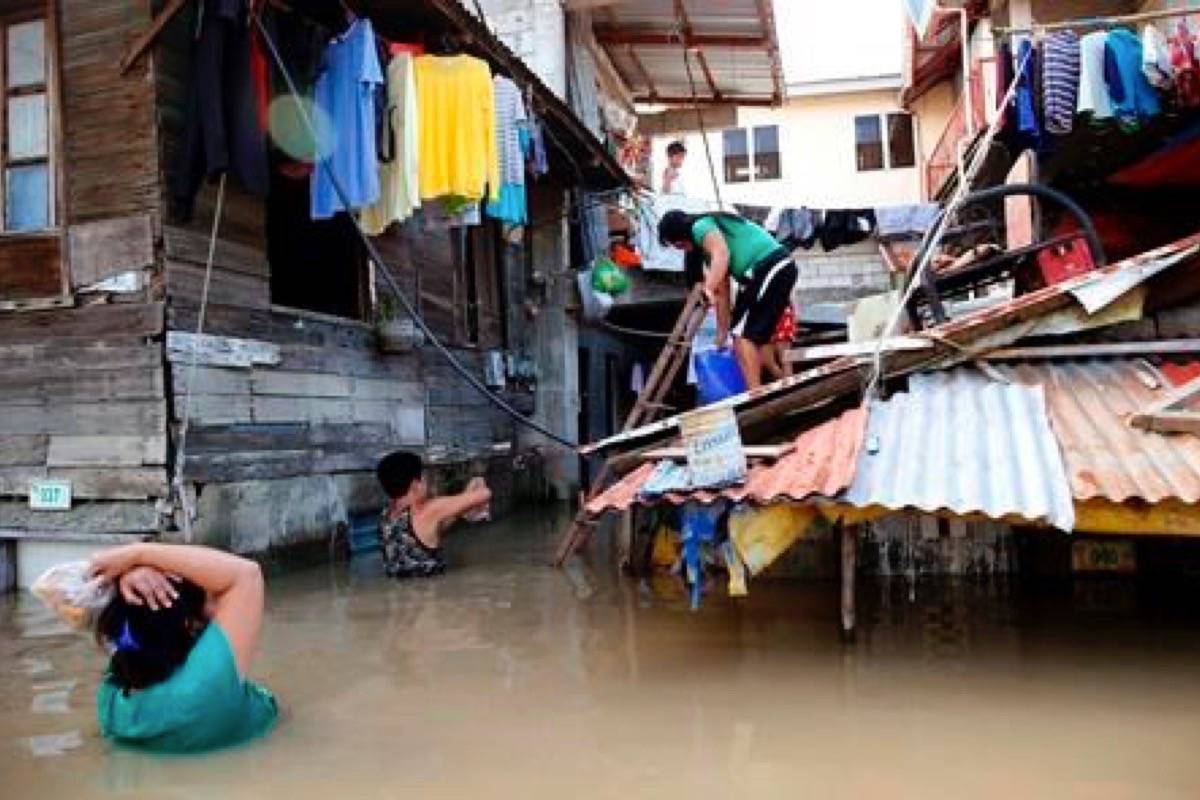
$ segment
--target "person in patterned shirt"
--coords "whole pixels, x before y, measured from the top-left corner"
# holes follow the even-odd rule
[[[482,478],[474,478],[461,493],[439,497],[430,497],[424,476],[424,466],[420,457],[412,452],[398,451],[385,456],[379,463],[376,472],[382,487],[390,500],[381,517],[379,531],[381,549],[386,573],[394,578],[427,577],[444,572],[446,566],[441,547],[441,537],[445,529],[460,519],[480,519],[487,517],[492,493]]]

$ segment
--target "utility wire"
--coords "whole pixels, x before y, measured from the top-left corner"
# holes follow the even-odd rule
[[[698,101],[698,95],[690,61],[690,57],[688,44],[682,33],[683,20],[678,18],[677,23],[679,27],[676,34],[680,40],[683,52],[684,64],[689,83],[693,108],[695,109],[715,197],[719,209],[724,209],[717,173],[702,109]]]
[[[399,286],[387,262],[381,255],[356,218],[350,213],[357,233],[372,260],[383,267],[376,272],[384,277],[388,287],[409,316],[439,353],[462,379],[494,406],[520,424],[544,436],[551,441],[567,449],[576,450],[578,445],[522,414],[510,404],[492,391],[464,365],[446,346],[431,329]],[[275,42],[258,13],[253,13],[252,18],[286,84],[289,93],[315,145],[319,145],[320,138],[314,123],[301,100],[301,95],[291,73],[279,52]],[[331,165],[328,171],[331,183],[343,206],[348,210],[351,206],[348,195]],[[328,163],[329,156],[315,153],[316,157]]]

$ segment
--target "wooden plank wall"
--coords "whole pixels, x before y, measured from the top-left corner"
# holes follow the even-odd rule
[[[185,479],[198,482],[227,482],[373,470],[379,455],[397,447],[470,443],[477,451],[511,439],[511,431],[434,356],[381,354],[370,325],[276,307],[271,304],[270,269],[266,249],[265,204],[228,183],[198,369],[189,382],[191,342],[175,334],[195,333],[215,192],[211,186],[201,190],[192,220],[183,225],[172,220],[162,228],[169,344],[167,354],[172,423],[178,424],[187,409],[190,425],[186,448]],[[376,241],[408,297],[415,298],[435,329],[453,343],[464,327],[456,300],[466,301],[460,275],[455,274],[451,233],[420,231],[412,222]],[[178,163],[184,127],[189,64],[187,34],[193,14],[186,10],[166,29],[156,52],[155,89],[158,95],[164,204]],[[481,340],[498,347],[502,334],[498,275],[478,282],[491,311],[481,316]],[[465,351],[478,375],[483,373],[479,354]],[[255,360],[229,354],[256,347]],[[494,260],[486,260],[486,269],[497,270]],[[190,383],[191,402],[184,398]]]
[[[0,321],[0,438],[0,532],[14,528],[44,530],[68,519],[78,523],[72,533],[154,529],[153,500],[167,496],[167,416],[162,353],[163,307],[157,303],[137,305],[116,304],[6,315]],[[30,512],[27,507],[30,481],[50,477],[70,479],[77,503],[74,512]],[[115,501],[107,511],[97,513],[94,501]]]
[[[167,496],[167,403],[162,348],[164,306],[154,298],[152,279],[136,292],[116,294],[92,293],[65,298],[74,308],[0,313],[0,525],[0,533],[60,531],[64,534],[151,531],[157,528],[156,501]],[[60,35],[61,110],[63,131],[63,192],[67,272],[73,290],[128,270],[153,278],[153,230],[159,215],[158,163],[150,66],[145,60],[123,77],[116,66],[123,47],[150,19],[150,0],[60,0],[57,4]],[[29,482],[46,477],[71,479],[76,506],[71,512],[32,512],[28,507]]]

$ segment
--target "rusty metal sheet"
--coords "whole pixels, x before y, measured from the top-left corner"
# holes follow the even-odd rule
[[[872,402],[866,441],[853,482],[843,499],[854,506],[985,515],[994,519],[1019,518],[1030,521],[1044,521],[1064,531],[1073,529],[1074,509],[1063,460],[1049,421],[1042,387],[995,382],[971,367],[913,376],[908,390],[887,400]]]
[[[773,463],[752,466],[745,484],[720,491],[701,490],[665,495],[662,500],[676,505],[689,501],[711,503],[719,499],[760,504],[788,501],[800,501],[815,496],[833,498],[846,489],[854,475],[866,425],[866,409],[856,408],[797,436],[793,450]],[[640,492],[657,465],[648,461],[595,498],[587,506],[588,514],[595,516],[611,511],[621,511],[641,502]]]
[[[932,351],[927,360],[900,372],[971,360],[971,353],[1008,346],[1038,330],[1042,320],[1058,315],[1053,321],[1056,330],[1087,328],[1086,323],[1070,317],[1079,306],[1074,293],[1081,292],[1093,297],[1107,293],[1108,301],[1096,308],[1101,313],[1147,278],[1184,263],[1194,263],[1196,246],[1200,244],[1199,233],[1099,270],[1023,295],[1003,304],[987,308],[913,335],[928,338],[945,346],[944,351]],[[871,355],[843,358],[722,401],[720,405],[732,407],[741,412],[751,406],[832,381],[850,371],[864,369],[872,360]],[[584,455],[627,447],[632,443],[663,434],[679,427],[677,415],[580,448],[579,452]],[[1106,288],[1118,284],[1122,290],[1116,297]],[[885,352],[883,360],[886,364],[893,359]],[[1143,269],[1148,264],[1158,268]],[[1172,257],[1184,253],[1180,259]]]
[[[775,29],[772,0],[635,0],[617,0],[591,12],[597,39],[638,101],[677,104],[696,95],[701,102],[779,103],[783,92],[783,78]],[[686,19],[694,49],[690,59],[691,79],[684,61],[685,32],[680,14]]]
[[[996,366],[1000,373],[1023,384],[1043,386],[1053,429],[1063,453],[1073,496],[1080,501],[1100,499],[1121,503],[1133,500],[1154,503],[1173,499],[1191,504],[1200,501],[1200,437],[1188,434],[1165,434],[1135,429],[1126,422],[1131,414],[1158,401],[1174,388],[1156,379],[1137,359],[1087,359],[1065,362],[1026,362]]]

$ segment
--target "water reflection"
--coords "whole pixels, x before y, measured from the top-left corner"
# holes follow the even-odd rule
[[[272,578],[264,650],[256,672],[283,700],[286,718],[272,738],[255,746],[203,758],[163,759],[115,750],[98,738],[91,701],[103,659],[88,642],[70,635],[31,600],[6,601],[0,605],[0,761],[5,797],[86,797],[115,792],[140,797],[603,797],[828,797],[1191,797],[1200,783],[1200,765],[1190,751],[1200,735],[1200,619],[1189,601],[1147,595],[1132,584],[1070,583],[1041,588],[1012,583],[863,582],[858,640],[847,647],[837,637],[838,594],[833,584],[763,583],[736,604],[710,592],[701,611],[690,613],[682,586],[668,576],[624,580],[601,553],[559,572],[545,567],[559,520],[535,514],[514,523],[471,531],[449,544],[452,570],[440,580],[390,583],[372,559]]]

